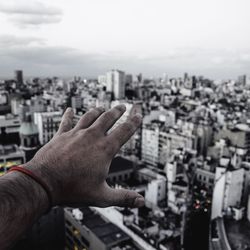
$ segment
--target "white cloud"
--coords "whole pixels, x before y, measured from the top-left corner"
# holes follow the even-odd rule
[[[11,0],[13,1],[7,1],[3,4],[0,5],[0,12],[6,15],[9,20],[20,27],[35,26],[44,24],[59,23],[62,19],[62,11],[61,9],[56,7],[52,7],[41,2],[35,1],[25,1],[23,0],[19,1],[15,1]]]

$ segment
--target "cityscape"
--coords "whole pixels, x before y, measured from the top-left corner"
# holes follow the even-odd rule
[[[114,188],[125,188],[137,191],[145,198],[145,206],[141,208],[129,208],[111,207],[105,208],[89,207],[69,208],[55,207],[35,224],[17,244],[14,249],[95,250],[208,250],[250,250],[250,244],[250,77],[244,73],[235,79],[217,80],[203,76],[183,72],[182,76],[170,77],[167,72],[157,77],[149,77],[139,73],[135,74],[119,69],[111,69],[95,77],[74,76],[70,78],[56,77],[27,77],[23,69],[13,69],[13,76],[8,78],[0,78],[0,175],[4,175],[12,166],[24,163],[32,159],[36,152],[53,137],[59,126],[63,114],[67,107],[72,107],[75,113],[74,120],[75,125],[85,112],[92,108],[101,106],[107,110],[119,104],[126,105],[126,111],[111,129],[113,129],[133,114],[140,112],[143,118],[142,125],[133,136],[121,149],[111,163],[107,183]]]

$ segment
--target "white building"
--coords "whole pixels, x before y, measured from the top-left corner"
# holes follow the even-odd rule
[[[165,199],[166,195],[166,178],[162,176],[158,176],[158,178],[153,180],[148,183],[145,194],[145,202],[147,206],[153,208],[157,206],[158,206],[159,202]]]
[[[223,217],[224,214],[228,212],[231,208],[235,207],[239,207],[241,204],[242,193],[244,178],[244,170],[243,168],[239,169],[235,169],[231,170],[223,171],[223,168],[218,168],[218,171],[216,168],[215,180],[215,184],[213,193],[212,208],[212,219],[214,219],[218,217]]]
[[[54,135],[57,131],[59,127],[61,120],[62,115],[61,112],[40,112],[38,113],[34,113],[34,123],[37,125],[39,133],[39,140],[41,145],[43,145],[49,141]]]
[[[244,179],[244,169],[242,168],[240,169],[229,171],[227,172],[227,176],[225,185],[224,204],[224,209],[231,207],[239,206],[241,202],[243,185]]]
[[[106,79],[106,89],[108,92],[112,92],[114,95],[114,99],[124,99],[125,97],[125,73],[121,71],[117,70],[110,70],[112,71],[107,72]]]
[[[160,201],[164,200],[166,197],[166,185],[167,181],[166,177],[160,174],[159,174],[152,170],[148,168],[142,168],[137,172],[139,181],[146,180],[148,183],[145,192],[145,203],[147,207],[153,208],[157,208],[157,205],[158,207]]]
[[[152,166],[156,167],[159,161],[159,132],[160,134],[159,128],[157,124],[147,124],[143,127],[142,132],[142,140],[141,151],[142,161]]]

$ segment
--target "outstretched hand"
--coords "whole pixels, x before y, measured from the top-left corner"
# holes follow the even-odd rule
[[[106,112],[101,108],[94,108],[83,115],[73,129],[73,120],[74,114],[72,109],[68,108],[64,114],[58,131],[51,141],[41,148],[32,160],[23,166],[31,170],[45,181],[50,189],[53,201],[53,205],[78,206],[86,205],[102,207],[112,206],[133,207],[139,207],[144,205],[144,199],[141,195],[134,191],[123,189],[114,189],[109,186],[106,181],[112,159],[119,150],[123,144],[127,142],[141,124],[141,115],[137,114],[130,117],[125,123],[121,124],[109,133],[107,133],[114,124],[122,115],[127,108],[123,105],[119,105]]]

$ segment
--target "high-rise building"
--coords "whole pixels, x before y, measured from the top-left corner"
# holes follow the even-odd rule
[[[124,99],[125,95],[125,79],[126,81],[125,73],[119,70],[112,70],[108,72],[107,73],[106,78],[107,76],[106,83],[106,90],[113,93],[114,99]]]
[[[247,82],[247,76],[246,75],[242,75],[238,77],[238,81],[241,85],[245,86]]]
[[[15,79],[18,85],[24,84],[23,83],[23,71],[21,70],[16,70],[15,73]]]

